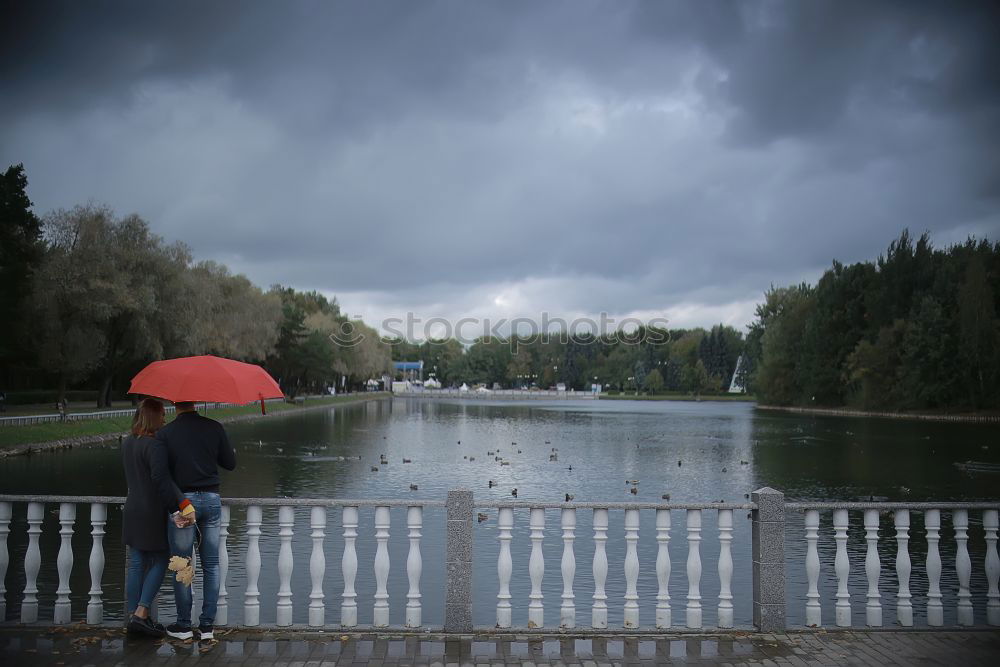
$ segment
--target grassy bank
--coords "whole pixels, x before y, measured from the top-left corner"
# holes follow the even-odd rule
[[[702,401],[725,402],[756,402],[755,396],[744,394],[726,394],[697,396],[683,393],[673,393],[649,395],[643,394],[635,395],[628,392],[620,394],[613,394],[605,393],[601,394],[601,400],[609,400],[670,401],[684,401],[693,402]]]
[[[102,436],[113,437],[125,432],[130,428],[131,417],[114,418],[58,423],[48,423],[0,427],[0,448],[9,448],[29,444],[44,443]],[[282,413],[327,405],[365,400],[387,396],[384,392],[311,398],[300,404],[282,403],[271,403],[267,405],[268,415]],[[222,421],[237,418],[261,417],[259,404],[211,410],[203,413],[207,416]]]

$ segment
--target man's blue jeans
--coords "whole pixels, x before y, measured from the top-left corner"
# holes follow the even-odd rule
[[[168,563],[168,554],[164,551],[144,551],[129,547],[129,552],[126,582],[127,613],[132,614],[139,605],[149,609],[162,584]]]
[[[203,595],[202,608],[199,620],[199,626],[213,626],[216,614],[220,582],[219,551],[221,516],[221,500],[218,493],[204,492],[188,492],[184,494],[194,506],[196,511],[196,525],[178,529],[171,519],[168,523],[168,538],[171,555],[192,557],[196,533],[198,537],[198,561],[202,574]],[[192,599],[192,587],[178,582],[175,577],[173,583],[177,613],[177,624],[183,627],[191,627]]]

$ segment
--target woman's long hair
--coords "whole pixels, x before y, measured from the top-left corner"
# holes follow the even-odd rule
[[[153,398],[145,398],[139,405],[133,417],[131,431],[134,436],[153,436],[158,429],[164,424],[164,407],[162,402]]]

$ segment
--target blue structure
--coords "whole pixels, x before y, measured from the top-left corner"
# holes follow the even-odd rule
[[[402,373],[403,379],[411,381],[423,381],[423,372],[424,362],[422,361],[397,361],[393,362],[394,368],[397,374]]]

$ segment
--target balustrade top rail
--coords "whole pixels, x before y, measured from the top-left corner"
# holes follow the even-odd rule
[[[502,508],[521,509],[583,509],[638,510],[644,509],[654,510],[752,510],[757,508],[755,503],[683,503],[623,502],[544,502],[523,500],[525,501],[475,501],[475,507],[485,509],[498,509]]]
[[[54,413],[31,415],[20,415],[0,417],[0,425],[21,425],[67,421],[81,421],[98,419],[124,417],[133,416],[135,408],[120,409],[86,412],[68,412],[64,414]],[[208,410],[242,406],[244,404],[221,402],[195,402],[199,409]],[[166,404],[164,411],[169,414],[175,412],[175,406]],[[284,398],[265,399],[265,403],[283,402]]]
[[[1000,501],[988,502],[888,502],[868,501],[852,502],[818,501],[816,502],[787,502],[783,505],[786,509],[799,510],[817,510],[832,509],[863,510],[867,509],[890,510],[929,510],[933,509],[942,510],[964,509],[969,510],[1000,509]]]
[[[430,507],[446,507],[446,501],[440,500],[414,499],[343,499],[321,498],[267,498],[223,497],[222,504],[232,506],[294,506],[327,507],[411,507],[415,506]],[[122,496],[74,496],[52,495],[22,495],[0,494],[0,502],[78,503],[124,504],[126,498]]]

